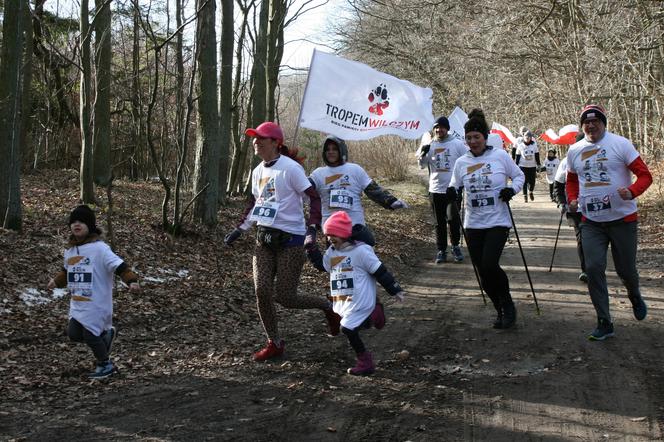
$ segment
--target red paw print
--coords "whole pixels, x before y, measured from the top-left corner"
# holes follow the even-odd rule
[[[389,107],[389,102],[388,93],[385,85],[383,84],[378,86],[373,90],[369,94],[368,99],[370,103],[372,103],[368,110],[371,113],[375,114],[379,116],[383,115],[383,110]]]

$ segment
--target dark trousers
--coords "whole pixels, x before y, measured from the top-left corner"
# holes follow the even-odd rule
[[[582,215],[578,212],[571,213],[567,211],[568,224],[574,228],[577,246],[577,253],[579,257],[582,272],[586,271],[581,235],[581,229],[580,227]]]
[[[472,260],[478,271],[483,289],[491,299],[497,311],[501,312],[501,307],[512,303],[509,287],[508,277],[499,264],[501,255],[508,237],[509,228],[505,227],[493,227],[486,229],[466,229],[466,233],[467,247]]]
[[[85,342],[91,349],[98,363],[99,362],[105,362],[109,360],[108,344],[105,338],[108,332],[104,331],[100,336],[96,336],[85,328],[82,324],[72,317],[69,321],[67,329],[67,334],[70,339],[75,342]]]
[[[528,191],[533,194],[536,180],[536,173],[537,167],[519,167],[523,172],[525,176],[525,182],[523,188],[523,195],[527,195]]]
[[[552,201],[555,201],[554,192],[554,185],[555,184],[551,183],[549,185],[549,191],[550,197]]]
[[[448,201],[446,194],[436,193],[429,193],[430,201],[436,225],[435,226],[437,250],[442,251],[447,251],[448,229],[448,223],[449,227],[450,239],[453,246],[458,246],[460,242],[461,232],[461,227],[458,210],[455,201]]]

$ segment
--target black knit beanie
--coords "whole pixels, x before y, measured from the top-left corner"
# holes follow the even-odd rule
[[[450,126],[448,118],[444,116],[439,116],[434,123],[433,128],[437,127],[438,126],[442,127],[448,130],[450,130]]]
[[[480,109],[473,109],[468,115],[469,119],[464,125],[465,134],[472,131],[479,132],[483,135],[485,139],[488,139],[489,132],[489,128],[484,115],[483,111]]]
[[[94,212],[86,205],[80,205],[74,209],[71,213],[69,217],[68,224],[70,227],[75,221],[79,221],[87,226],[90,234],[96,233],[97,234],[101,234],[101,230],[96,226],[96,221]]]

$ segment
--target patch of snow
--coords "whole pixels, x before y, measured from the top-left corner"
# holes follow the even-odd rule
[[[23,300],[23,303],[30,307],[49,303],[55,300],[62,298],[67,295],[67,290],[63,288],[57,288],[52,291],[45,290],[41,290],[34,288],[27,288],[19,294],[19,299]],[[9,310],[0,310],[0,313],[7,313],[12,312]]]

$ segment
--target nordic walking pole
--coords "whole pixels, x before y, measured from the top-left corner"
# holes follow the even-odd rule
[[[483,288],[481,282],[477,269],[469,250],[470,259],[476,278],[484,304],[487,305],[487,303]],[[468,248],[468,242],[465,230],[463,226],[463,220],[459,216],[460,211],[458,205],[456,201],[454,201],[454,206],[456,210],[456,214],[459,218],[459,222],[464,239]]]
[[[536,296],[533,286],[528,268],[525,257],[515,223],[509,202],[506,202],[514,231],[522,258],[527,276],[535,304],[536,308],[536,312],[539,316],[541,313]]]
[[[551,272],[555,256],[555,254],[559,237],[560,232],[564,214],[565,212],[561,210],[561,214],[554,245],[550,266],[548,271]]]

